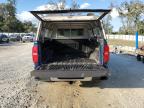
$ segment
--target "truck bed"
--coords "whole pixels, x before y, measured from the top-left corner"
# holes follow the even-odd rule
[[[74,71],[79,70],[77,71],[88,70],[95,70],[97,67],[97,62],[96,64],[95,60],[93,60],[86,58],[79,58],[75,59],[69,59],[62,61],[58,62],[60,61],[56,62],[53,62],[46,65],[44,65],[42,66],[42,70],[56,70],[59,71],[57,70],[64,71]]]
[[[43,43],[40,43],[41,49],[41,65],[33,71],[32,70],[31,75],[41,80],[52,81],[60,81],[58,80],[65,81],[76,81],[74,80],[88,81],[92,80],[93,77],[101,77],[106,76],[108,75],[108,71],[104,66],[99,63],[101,63],[99,59],[99,46],[98,42],[94,39],[88,39],[76,40],[78,39],[72,40],[63,40],[65,39],[57,40],[48,40]]]

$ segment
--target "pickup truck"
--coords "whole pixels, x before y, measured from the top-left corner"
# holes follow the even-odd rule
[[[31,12],[40,22],[38,29],[37,34],[36,40],[32,49],[32,56],[35,68],[31,73],[31,75],[40,80],[49,81],[90,81],[94,78],[107,78],[109,74],[108,67],[107,65],[109,61],[109,47],[106,40],[106,36],[103,28],[102,21],[101,21],[104,16],[108,14],[111,10],[107,9],[68,9],[66,10],[59,10],[37,11],[31,11]]]

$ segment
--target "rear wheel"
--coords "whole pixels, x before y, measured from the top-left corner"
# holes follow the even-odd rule
[[[137,55],[137,60],[140,61],[141,61],[141,56],[139,55]]]
[[[108,76],[104,76],[99,79],[103,80],[108,80]]]
[[[9,43],[9,39],[7,39],[7,43]]]
[[[92,78],[92,81],[98,83],[96,82],[100,82],[104,80],[108,80],[108,76],[104,76],[100,77],[96,77]]]
[[[100,77],[96,77],[98,78],[95,77],[93,79],[92,77],[92,82],[88,82],[86,83],[91,83],[95,85],[96,84],[100,84],[102,81]]]

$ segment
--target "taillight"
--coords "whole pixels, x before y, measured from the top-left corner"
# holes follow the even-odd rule
[[[38,62],[38,46],[33,46],[32,51],[32,55],[33,61],[36,65]]]
[[[109,52],[109,47],[106,43],[106,45],[104,45],[104,63],[108,63],[109,61],[109,55],[110,57]]]

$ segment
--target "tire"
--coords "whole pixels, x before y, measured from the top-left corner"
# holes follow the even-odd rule
[[[141,61],[141,56],[139,55],[137,55],[137,61]]]
[[[110,78],[107,76],[104,76],[100,77],[94,77],[93,76],[92,81],[99,81],[108,80]]]
[[[9,39],[8,38],[7,43],[9,43]]]
[[[89,83],[98,84],[102,82],[102,81],[100,77],[95,78],[97,77],[93,77],[92,80],[93,81]]]
[[[108,76],[104,76],[100,78],[102,79],[100,80],[108,80]]]
[[[50,78],[44,79],[42,79],[38,77],[34,77],[35,80],[38,81],[48,82],[52,82]]]

